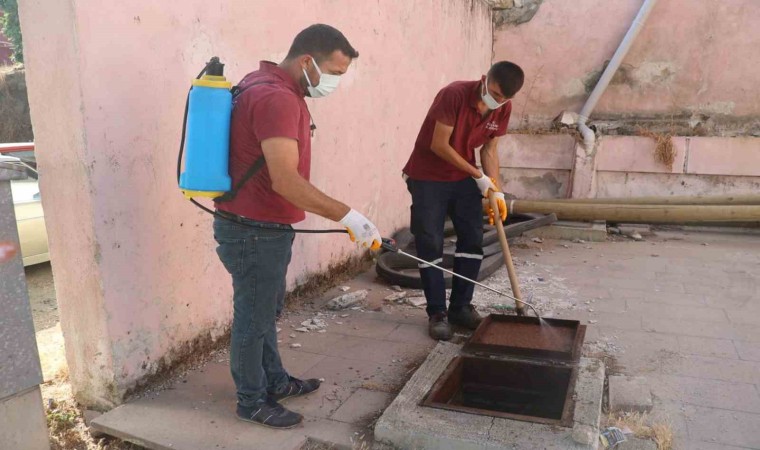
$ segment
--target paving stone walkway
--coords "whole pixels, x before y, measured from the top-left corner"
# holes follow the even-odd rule
[[[612,373],[643,377],[651,395],[652,417],[671,422],[675,437],[674,449],[760,449],[760,236],[674,232],[659,232],[641,242],[622,240],[588,244],[549,240],[538,243],[523,238],[512,251],[525,289],[534,291],[536,301],[547,315],[580,320],[588,324],[585,354],[607,358]],[[130,402],[97,419],[96,428],[154,449],[302,449],[308,438],[335,443],[348,448],[369,448],[372,424],[435,344],[427,336],[423,309],[382,301],[393,292],[370,271],[346,284],[353,289],[372,289],[361,309],[333,312],[317,308],[291,312],[279,323],[283,361],[294,376],[325,378],[323,388],[307,398],[290,400],[286,405],[308,417],[303,427],[288,431],[273,431],[238,421],[234,417],[234,392],[225,355],[176,382],[173,388]],[[505,301],[480,291],[476,300],[483,309],[497,310]],[[316,317],[322,319],[328,327],[306,333],[295,331],[303,321]],[[509,289],[505,274],[499,271],[487,283],[499,288]],[[318,306],[342,292],[335,288],[314,303]]]

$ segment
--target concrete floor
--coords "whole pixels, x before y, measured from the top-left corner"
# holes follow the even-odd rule
[[[641,242],[624,240],[590,243],[546,240],[540,244],[525,238],[512,249],[525,291],[532,290],[542,311],[550,315],[581,320],[589,325],[584,354],[605,358],[610,372],[644,377],[653,397],[653,418],[671,423],[675,436],[674,449],[760,449],[760,282],[760,236],[685,232],[659,232]],[[156,449],[257,448],[301,448],[307,436],[358,448],[367,448],[373,421],[391,400],[435,343],[426,337],[424,310],[382,302],[391,292],[386,284],[376,283],[374,273],[366,273],[349,283],[352,289],[372,288],[363,308],[336,313],[316,310],[293,312],[280,323],[283,360],[295,376],[325,377],[324,387],[310,397],[291,401],[286,405],[308,416],[305,426],[291,431],[270,431],[234,420],[234,394],[225,356],[178,381],[172,389],[155,393],[117,408],[96,421],[98,428]],[[294,331],[302,322],[321,312],[328,325],[324,333]],[[497,307],[506,301],[479,291],[475,302],[485,309]],[[508,290],[506,275],[499,271],[487,283]],[[335,288],[325,299],[341,293]],[[302,346],[291,350],[292,342]]]

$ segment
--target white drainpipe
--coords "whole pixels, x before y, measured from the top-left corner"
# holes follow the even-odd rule
[[[586,154],[591,155],[594,150],[596,136],[593,130],[586,125],[586,123],[617,70],[631,47],[649,14],[658,0],[645,0],[630,27],[619,46],[579,114],[578,125],[578,129],[582,135]]]

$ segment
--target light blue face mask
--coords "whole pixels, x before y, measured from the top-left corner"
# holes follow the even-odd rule
[[[487,88],[488,84],[488,79],[487,76],[485,82],[483,85],[483,89],[481,92],[481,97],[483,101],[490,110],[494,110],[499,108],[508,102],[508,100],[502,103],[497,102],[494,98],[489,92]]]
[[[339,86],[340,76],[331,74],[323,74],[313,57],[312,56],[312,61],[320,77],[318,84],[313,86],[305,69],[302,69],[308,84],[307,89],[310,97],[315,98],[325,97],[334,91]]]

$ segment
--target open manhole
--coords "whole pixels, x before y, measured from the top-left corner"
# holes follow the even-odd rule
[[[481,324],[462,350],[462,355],[455,357],[430,390],[423,402],[424,406],[453,410],[468,413],[572,427],[573,395],[577,371],[577,363],[585,334],[585,326],[576,321],[553,319],[545,319],[548,323],[541,326],[537,318],[496,315],[490,315]]]

